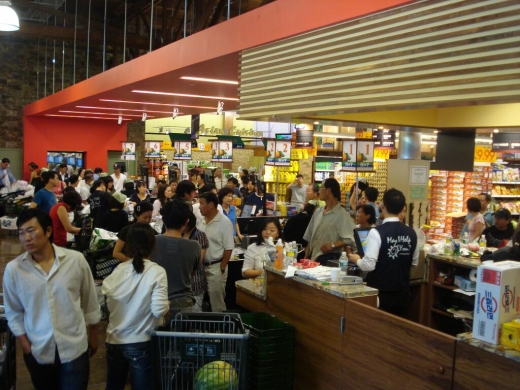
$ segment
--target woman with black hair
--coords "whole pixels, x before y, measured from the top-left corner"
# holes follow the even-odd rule
[[[110,210],[110,203],[111,195],[106,192],[106,187],[104,181],[101,179],[97,179],[99,180],[94,181],[90,190],[91,194],[87,199],[87,201],[90,206],[90,215],[93,221],[92,225],[94,228],[98,227],[102,217],[106,212]]]
[[[269,237],[272,237],[274,245],[277,241],[277,240],[282,237],[282,229],[278,218],[266,218],[262,223],[260,227],[260,234],[257,235],[257,239],[255,243],[249,245],[244,255],[244,262],[242,270],[242,275],[246,278],[255,278],[261,276],[263,272],[263,265],[265,260],[267,260],[267,245]]]
[[[136,205],[141,202],[150,202],[150,195],[149,195],[146,187],[146,183],[143,181],[138,181],[137,184],[135,191],[130,197],[129,201]]]
[[[101,216],[101,220],[99,222],[99,227],[108,231],[118,233],[125,227],[128,226],[128,216],[127,212],[123,209],[125,205],[126,201],[126,196],[119,192],[115,192],[111,197],[109,201],[110,210],[106,212]]]
[[[173,196],[173,194],[171,190],[171,187],[165,184],[163,184],[158,186],[157,198],[154,202],[153,205],[153,209],[152,220],[156,220],[160,215],[160,212],[165,203],[170,200]]]
[[[105,176],[101,179],[103,180],[105,184],[105,188],[106,192],[110,194],[114,194],[116,192],[114,186],[114,179],[110,176]]]
[[[39,178],[38,166],[36,163],[32,162],[31,161],[28,165],[29,167],[30,175],[28,183],[34,186],[35,186],[36,180],[40,179]]]
[[[75,191],[70,191],[64,193],[62,202],[57,204],[52,207],[49,214],[52,220],[53,224],[54,241],[53,242],[56,246],[66,247],[67,243],[67,232],[76,235],[80,233],[81,229],[72,225],[69,219],[69,214],[77,209],[82,203],[80,195]]]
[[[127,240],[128,230],[133,224],[122,228],[118,235],[118,240],[117,240],[112,253],[113,257],[123,262],[131,259],[125,253],[125,247]],[[143,202],[137,204],[134,208],[134,223],[150,224],[152,217],[153,206],[148,202]]]
[[[349,212],[352,217],[354,217],[358,206],[362,204],[363,192],[368,187],[368,183],[364,180],[360,180],[353,184],[348,194],[347,193],[349,201],[347,205],[347,212]],[[357,193],[357,198],[355,197]]]
[[[364,204],[366,205],[361,205],[357,207],[356,218],[356,228],[368,228],[375,227],[377,219],[374,207],[368,204]]]
[[[102,292],[107,298],[107,305],[110,312],[106,344],[107,380],[106,389],[124,389],[129,370],[132,389],[146,390],[151,389],[152,376],[151,333],[156,326],[162,325],[163,319],[169,308],[166,271],[161,266],[148,260],[155,246],[155,232],[148,224],[136,223],[128,229],[128,244],[125,252],[132,260],[123,263],[116,267],[112,274],[103,281]]]
[[[469,226],[468,230],[469,234],[468,241],[470,243],[480,238],[481,235],[485,228],[485,221],[482,213],[481,212],[481,203],[479,199],[480,198],[472,197],[468,198],[466,202],[468,213],[473,216],[469,222]]]
[[[240,231],[239,224],[238,226],[237,218],[240,214],[237,208],[232,204],[233,200],[233,191],[230,187],[225,187],[220,189],[218,193],[218,197],[219,203],[222,207],[222,211],[228,218],[231,222],[233,226],[233,236],[238,238],[241,241],[243,237]]]

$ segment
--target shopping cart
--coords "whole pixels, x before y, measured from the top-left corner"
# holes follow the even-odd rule
[[[249,332],[245,330],[239,315],[228,313],[178,313],[168,326],[157,328],[152,334],[152,346],[154,377],[153,388],[165,390],[183,390],[222,389],[237,390],[246,388],[247,374],[247,361]]]
[[[15,337],[10,330],[8,326],[3,303],[3,294],[0,294],[1,305],[0,306],[0,390],[14,389],[16,380],[16,341]]]
[[[98,250],[87,250],[83,251],[86,259],[91,269],[93,276],[95,280],[99,280],[104,279],[109,276],[112,272],[121,262],[113,257],[113,246]]]
[[[0,217],[6,216],[9,217],[17,217],[21,211],[23,207],[23,205],[29,203],[31,199],[30,197],[26,197],[19,199],[15,199],[25,193],[22,189],[18,191],[10,192],[4,194],[0,194]]]

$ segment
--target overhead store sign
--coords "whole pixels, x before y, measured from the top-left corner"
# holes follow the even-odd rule
[[[359,139],[372,139],[373,133],[373,129],[365,128],[357,128],[355,134],[356,138]]]
[[[500,151],[519,150],[520,148],[520,133],[494,133],[493,136],[492,150],[496,151]]]
[[[381,147],[386,148],[395,148],[395,130],[387,130],[373,129],[372,134],[372,139],[374,142],[374,147],[377,148]]]
[[[192,146],[191,141],[176,141],[173,148],[174,154],[174,159],[180,159],[191,160],[192,156]]]
[[[213,141],[211,145],[212,145],[211,154],[211,162],[232,162],[233,158],[233,154],[232,141],[228,140],[229,141]]]
[[[493,151],[491,146],[488,146],[476,145],[475,148],[474,162],[487,162],[492,163],[496,161],[497,159],[497,155],[498,154]]]
[[[291,146],[291,140],[266,140],[266,165],[290,166]]]
[[[162,143],[158,141],[154,141],[150,142],[145,142],[145,157],[158,157],[162,154],[160,152]]]
[[[342,169],[346,171],[374,171],[374,141],[354,140],[343,140]]]
[[[135,143],[122,142],[122,159],[125,160],[135,160],[136,158],[135,147]]]

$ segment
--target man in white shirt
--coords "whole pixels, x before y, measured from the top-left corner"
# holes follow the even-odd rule
[[[211,306],[213,312],[221,312],[226,310],[225,297],[225,289],[227,281],[227,265],[234,247],[233,230],[231,221],[222,213],[218,211],[218,196],[211,192],[201,194],[199,199],[200,207],[200,211],[204,219],[200,229],[206,233],[209,241],[209,246],[206,253],[204,262],[205,264],[206,277],[208,282],[208,290]]]
[[[197,228],[200,230],[205,218],[202,215],[200,211],[200,203],[197,203],[193,205],[193,212],[196,218],[197,222]],[[211,184],[207,184],[205,185],[199,189],[199,195],[200,195],[206,192],[211,192],[217,195],[217,191],[215,185]],[[219,203],[218,206],[218,211],[222,213],[222,207]]]
[[[219,167],[218,167],[213,170],[213,172],[215,185],[218,190],[219,190],[227,186],[227,178],[222,176],[222,169]]]
[[[52,244],[52,221],[49,215],[37,209],[28,209],[21,212],[17,221],[20,240],[27,252],[8,263],[4,273],[3,284],[5,310],[10,329],[17,338],[23,351],[25,362],[35,389],[70,389],[84,390],[88,387],[89,369],[89,357],[95,353],[98,347],[97,332],[97,324],[100,319],[100,311],[93,278],[88,263],[80,252],[65,249]],[[85,323],[88,323],[88,336]]]
[[[295,181],[287,186],[287,189],[291,189],[291,204],[298,206],[299,209],[303,209],[303,205],[306,200],[306,196],[307,186],[303,184],[303,175],[298,174]]]
[[[94,177],[92,173],[89,173],[85,174],[84,179],[81,184],[79,190],[80,195],[84,204],[87,200],[90,195],[91,184],[94,180]]]
[[[113,178],[114,182],[114,189],[117,193],[118,190],[119,192],[123,190],[124,188],[124,184],[127,179],[125,175],[121,173],[121,167],[119,163],[115,163],[113,167],[114,171],[114,173],[110,176]]]

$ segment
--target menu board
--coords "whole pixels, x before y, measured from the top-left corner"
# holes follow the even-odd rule
[[[161,147],[161,142],[157,141],[152,141],[154,142],[145,142],[145,157],[158,157],[162,154],[160,153]]]
[[[135,160],[136,158],[135,147],[135,143],[131,143],[123,142],[122,145],[122,159],[125,160]]]
[[[174,149],[173,147],[174,155],[174,159],[187,159],[187,160],[191,159],[192,155],[192,146],[191,141],[178,141],[174,142]]]
[[[370,171],[374,170],[374,141],[343,140],[342,169],[346,171]]]
[[[232,140],[225,140],[223,141],[212,141],[211,160],[213,162],[232,162],[233,156]]]
[[[276,140],[268,140],[266,144],[266,165],[275,165]]]
[[[280,166],[290,166],[291,147],[291,143],[290,141],[278,140],[277,142],[276,140],[275,159],[275,165]]]

